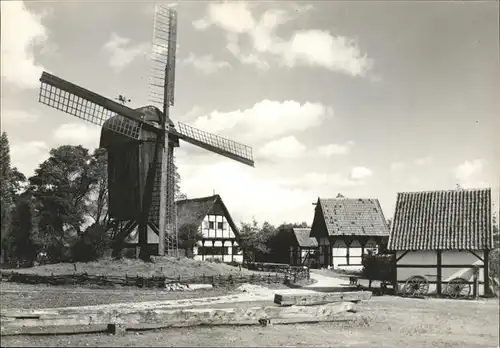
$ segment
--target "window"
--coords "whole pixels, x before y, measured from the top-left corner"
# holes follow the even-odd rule
[[[209,224],[209,229],[214,229],[214,225],[215,225],[214,221],[210,221]]]
[[[223,227],[223,222],[218,222],[217,225],[217,229],[221,229],[222,231]]]

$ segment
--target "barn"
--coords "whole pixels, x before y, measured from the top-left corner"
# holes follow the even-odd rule
[[[366,254],[368,250],[377,251],[379,246],[389,235],[389,228],[379,203],[378,199],[370,199],[338,197],[331,199],[318,198],[315,209],[314,219],[312,224],[310,236],[318,240],[319,250],[319,264],[323,267],[332,267],[336,269],[347,269],[358,270],[362,268],[362,255]]]
[[[407,291],[415,283],[422,293],[433,294],[450,294],[459,290],[461,296],[473,295],[476,288],[472,286],[475,276],[479,285],[478,296],[489,292],[488,266],[489,251],[493,246],[491,218],[491,189],[473,189],[465,190],[460,189],[445,191],[409,192],[398,193],[393,223],[387,249],[395,253],[395,281],[398,291]]]
[[[177,214],[177,224],[180,232],[184,226],[192,225],[201,233],[202,237],[193,248],[189,250],[185,250],[186,254],[192,256],[194,259],[203,261],[208,260],[218,259],[224,262],[234,262],[243,263],[243,257],[242,252],[237,242],[238,230],[227,208],[219,195],[190,199],[180,200],[176,202]],[[158,242],[158,236],[152,230],[148,229],[148,244],[157,246]],[[128,241],[128,245],[137,245],[137,234],[135,230]]]

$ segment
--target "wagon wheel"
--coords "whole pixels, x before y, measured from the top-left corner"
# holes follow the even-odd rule
[[[470,296],[471,291],[471,287],[468,281],[462,278],[458,277],[453,279],[447,284],[446,290],[447,294],[447,295],[453,298],[461,298]]]
[[[428,282],[426,278],[422,276],[411,276],[406,282],[403,291],[405,295],[412,296],[425,295],[427,294],[429,290],[429,286]]]

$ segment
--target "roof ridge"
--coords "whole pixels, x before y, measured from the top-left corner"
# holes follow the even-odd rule
[[[354,197],[356,198],[348,197],[343,197],[339,198],[319,198],[319,200],[354,200],[377,200],[378,202],[378,198],[374,198],[364,197],[366,198],[360,197]]]
[[[187,199],[178,200],[174,203],[185,202],[192,202],[203,201],[213,199],[221,198],[220,195],[216,194],[217,195],[205,196],[207,197],[202,197]]]
[[[405,191],[397,192],[397,194],[408,194],[427,193],[441,192],[440,193],[450,192],[475,191],[484,191],[493,190],[491,189],[493,188],[490,187],[486,188],[476,188],[458,189],[454,189],[438,190],[434,190],[414,191]]]

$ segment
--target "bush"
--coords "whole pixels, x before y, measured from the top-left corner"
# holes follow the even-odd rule
[[[235,261],[232,261],[226,264],[230,265],[228,266],[239,267],[241,266],[241,264]]]
[[[110,241],[103,227],[96,223],[87,228],[87,229],[80,237],[78,241],[73,245],[71,252],[73,261],[78,262],[87,262],[96,260],[102,257],[106,249],[109,248]]]
[[[388,281],[392,281],[394,272],[395,272],[393,255],[383,255],[379,254],[377,255],[365,255],[362,260],[363,268],[362,274],[366,278],[371,280]]]
[[[221,263],[223,262],[222,259],[218,258],[209,258],[204,261],[216,263]]]
[[[496,248],[490,252],[489,259],[489,266],[490,276],[496,278],[500,278],[500,248]]]

